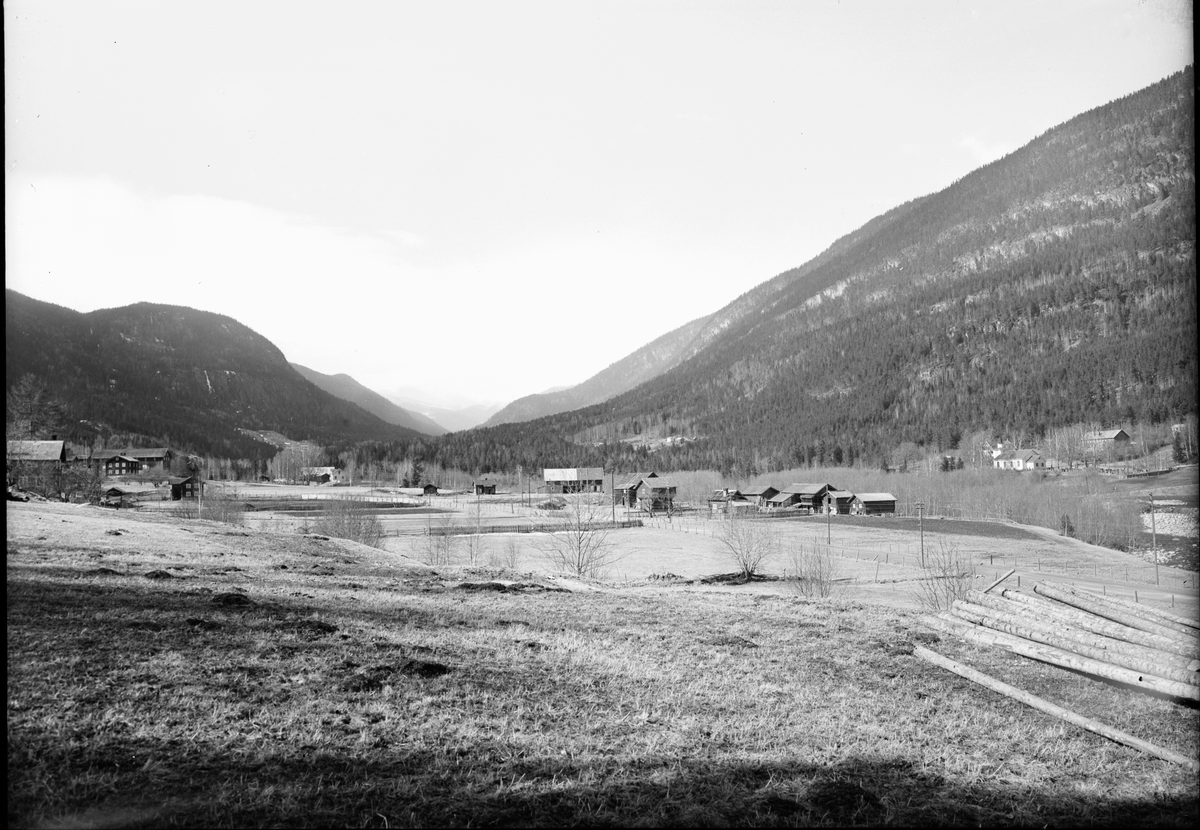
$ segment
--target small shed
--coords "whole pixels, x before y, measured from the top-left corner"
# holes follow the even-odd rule
[[[202,495],[203,483],[198,475],[183,477],[170,477],[171,495],[172,500],[177,501],[188,499],[194,499]]]
[[[797,504],[799,500],[799,494],[787,492],[779,492],[767,500],[767,505],[769,509],[780,509],[789,508]]]
[[[121,508],[135,505],[145,497],[156,492],[152,489],[123,485],[114,485],[104,490],[101,505]]]
[[[895,496],[889,493],[860,493],[855,495],[851,502],[851,512],[856,515],[878,515],[895,513],[897,500]]]
[[[489,475],[484,475],[477,479],[473,483],[473,490],[476,495],[495,495],[496,493],[498,482],[495,478]]]
[[[422,488],[423,496],[434,496],[438,495],[438,487],[433,484],[427,484]]]

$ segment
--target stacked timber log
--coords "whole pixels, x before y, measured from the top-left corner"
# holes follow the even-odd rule
[[[1147,692],[1200,703],[1200,623],[1154,608],[1053,583],[1036,584],[1032,596],[1009,589],[991,593],[1003,578],[984,591],[968,591],[964,599],[955,601],[950,612],[926,620],[932,627],[976,643],[995,646],[1026,657],[1120,683]],[[1109,738],[1199,771],[1198,763],[1071,712],[934,653],[920,648],[917,655],[992,689]]]
[[[1037,660],[1125,684],[1145,691],[1200,702],[1200,630],[1190,621],[1164,611],[1052,583],[1036,584],[1033,596],[1007,589],[995,594],[969,590],[964,600],[954,601],[951,612],[932,620],[934,625],[973,642],[991,645]]]

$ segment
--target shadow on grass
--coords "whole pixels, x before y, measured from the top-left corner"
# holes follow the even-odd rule
[[[319,752],[302,759],[262,754],[252,760],[211,747],[204,758],[176,771],[168,764],[138,769],[144,758],[160,757],[168,747],[141,746],[114,751],[105,796],[78,809],[35,815],[24,804],[9,802],[8,826],[205,827],[306,826],[402,827],[431,826],[553,827],[582,825],[717,826],[768,826],[1080,824],[1192,827],[1199,804],[1194,797],[1121,798],[1109,794],[1085,795],[1070,786],[1040,790],[996,781],[965,786],[919,770],[905,759],[875,760],[850,757],[837,764],[724,762],[669,758],[603,759],[580,765],[553,757],[505,761],[509,748],[485,743],[437,751],[398,751],[383,760]]]

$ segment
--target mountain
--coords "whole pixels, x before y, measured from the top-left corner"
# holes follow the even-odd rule
[[[431,436],[443,435],[447,430],[429,418],[419,413],[410,412],[363,385],[347,374],[327,375],[292,362],[291,367],[307,380],[331,395],[354,404],[388,423],[404,427]]]
[[[6,290],[6,367],[8,388],[26,374],[32,374],[62,403],[70,425],[63,438],[90,444],[97,434],[85,421],[99,424],[109,431],[136,435],[186,451],[227,458],[262,458],[269,448],[237,431],[241,428],[278,431],[294,439],[311,439],[319,442],[420,439],[416,432],[389,423],[316,387],[295,371],[275,344],[230,317],[183,307],[145,303],[81,313]]]
[[[907,441],[931,449],[956,447],[974,432],[1032,440],[1061,425],[1084,422],[1112,425],[1171,423],[1196,409],[1196,320],[1194,103],[1192,67],[1143,90],[1078,116],[942,189],[898,206],[844,237],[815,259],[769,280],[714,314],[666,336],[661,352],[634,354],[615,365],[645,366],[648,379],[606,400],[517,425],[505,424],[445,438],[438,450],[441,462],[471,469],[604,464],[608,468],[714,469],[746,475],[808,463],[884,463],[892,449]]]
[[[501,408],[502,404],[484,404],[456,405],[452,402],[435,403],[422,400],[411,389],[388,394],[388,400],[408,410],[425,416],[453,432],[471,429],[485,423],[495,412]]]

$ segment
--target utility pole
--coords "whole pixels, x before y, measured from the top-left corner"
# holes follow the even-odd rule
[[[924,502],[918,501],[915,505],[918,514],[920,538],[920,555],[921,567],[925,569],[925,563],[923,537],[923,514]]]
[[[615,496],[615,470],[610,473],[610,499],[612,503],[612,515],[614,527],[616,523]]]
[[[833,498],[832,493],[827,491],[825,501],[827,520],[827,545],[831,545],[831,515],[833,503]]]
[[[1149,494],[1152,532],[1152,547],[1154,555],[1154,559],[1156,580],[1156,585],[1160,584],[1159,579],[1159,575],[1158,562],[1159,558],[1157,549],[1156,534],[1156,526],[1154,497],[1152,493]]]

